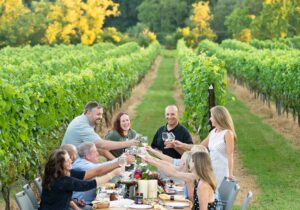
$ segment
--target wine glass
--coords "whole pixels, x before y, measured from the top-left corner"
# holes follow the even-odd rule
[[[168,132],[162,132],[162,140],[165,141],[169,138]]]
[[[135,139],[140,141],[140,139],[142,135],[138,133],[137,132],[134,138]]]
[[[171,132],[168,133],[169,139],[170,140],[175,140],[175,135]]]
[[[125,150],[125,154],[121,155],[124,156],[126,159],[126,165],[124,166],[129,167],[130,165],[127,161],[127,155],[132,155],[132,149],[130,148],[126,148]]]
[[[141,142],[144,147],[146,147],[148,144],[148,140],[147,136],[143,136],[141,139]]]
[[[118,163],[120,167],[125,167],[127,165],[127,161],[126,156],[120,156],[118,159]]]
[[[126,189],[126,185],[124,184],[120,184],[118,188],[117,187],[116,191],[118,195],[118,200],[123,199],[125,197]]]

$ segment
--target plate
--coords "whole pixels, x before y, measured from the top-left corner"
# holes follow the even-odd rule
[[[174,186],[175,191],[179,192],[183,192],[184,191],[184,187],[178,186]]]
[[[130,199],[121,199],[119,200],[111,201],[110,203],[110,207],[113,208],[118,208],[134,204],[134,201]]]
[[[143,204],[131,204],[133,205],[129,205],[128,208],[137,209],[150,209],[153,207],[151,205]]]
[[[164,205],[170,208],[181,208],[188,207],[190,206],[188,202],[165,202]]]

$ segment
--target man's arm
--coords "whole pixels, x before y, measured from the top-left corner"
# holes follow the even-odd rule
[[[108,160],[114,160],[116,158],[110,151],[101,149],[98,149],[98,153],[103,156]]]
[[[178,148],[174,147],[174,148],[178,153],[182,155],[185,151],[183,148]]]
[[[85,172],[84,180],[88,180],[96,176],[100,176],[106,174],[111,171],[119,167],[119,165],[118,161],[115,161],[115,162],[108,164],[102,165],[94,169],[88,170]]]
[[[97,140],[96,140],[95,144],[98,149],[107,150],[115,150],[129,147],[134,146],[138,146],[140,142],[137,140],[133,139],[133,140],[117,142],[101,139]]]

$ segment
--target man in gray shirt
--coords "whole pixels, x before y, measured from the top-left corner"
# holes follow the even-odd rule
[[[103,107],[96,102],[92,101],[85,106],[85,110],[83,114],[74,118],[68,126],[61,145],[68,144],[73,144],[78,148],[80,144],[87,141],[90,142],[95,143],[96,147],[101,150],[113,150],[125,148],[133,146],[137,146],[140,142],[137,140],[133,140],[121,142],[117,142],[105,140],[100,137],[95,131],[95,126],[101,121],[103,113]]]

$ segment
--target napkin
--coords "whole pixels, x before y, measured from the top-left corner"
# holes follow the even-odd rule
[[[112,201],[110,203],[110,207],[120,208],[121,207],[128,206],[134,203],[134,201],[130,199],[122,199],[118,200]]]

